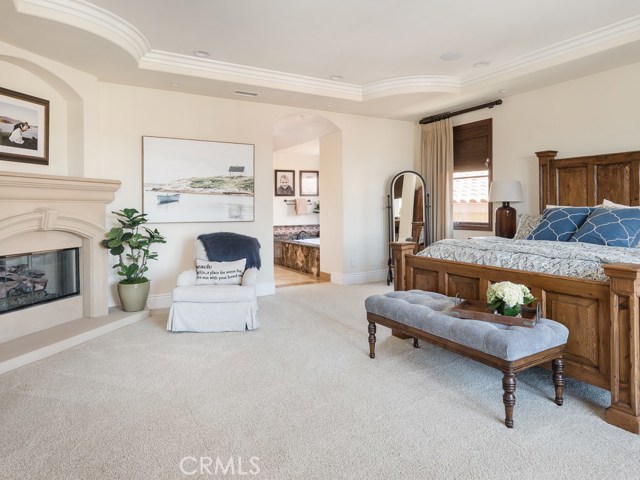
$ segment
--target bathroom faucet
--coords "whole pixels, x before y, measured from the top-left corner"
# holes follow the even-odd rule
[[[307,232],[303,230],[302,230],[298,232],[296,236],[296,239],[305,238],[302,235],[306,236],[307,234]]]

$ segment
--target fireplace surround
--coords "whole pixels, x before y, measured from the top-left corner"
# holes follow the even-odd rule
[[[105,232],[106,206],[112,202],[121,182],[113,180],[45,175],[0,171],[0,257],[19,254],[50,251],[57,249],[78,249],[78,265],[80,293],[60,300],[4,313],[0,317],[0,349],[8,352],[11,343],[44,332],[51,338],[57,336],[53,329],[75,322],[85,330],[92,320],[102,319],[109,316],[108,299],[108,252],[100,244]]]

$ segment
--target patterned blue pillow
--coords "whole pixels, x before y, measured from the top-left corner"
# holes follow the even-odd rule
[[[570,240],[576,242],[581,242],[611,246],[634,247],[640,242],[640,208],[622,208],[612,209],[598,208],[587,219]]]
[[[594,209],[589,207],[559,207],[545,210],[539,224],[526,238],[528,240],[538,240],[567,241],[572,237],[585,221],[589,215]]]

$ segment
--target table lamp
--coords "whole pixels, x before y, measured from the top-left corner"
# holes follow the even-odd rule
[[[516,210],[508,204],[511,202],[521,202],[523,199],[521,183],[518,181],[492,181],[489,193],[489,202],[502,202],[502,206],[496,210],[496,236],[507,238],[513,238],[516,231]]]

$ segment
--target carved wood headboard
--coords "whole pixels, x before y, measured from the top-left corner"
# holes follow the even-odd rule
[[[613,202],[626,205],[636,206],[640,205],[640,151],[594,155],[561,159],[555,158],[558,152],[549,150],[536,152],[539,162],[539,169],[540,213],[548,204],[574,206],[590,206],[601,204],[605,198]]]

